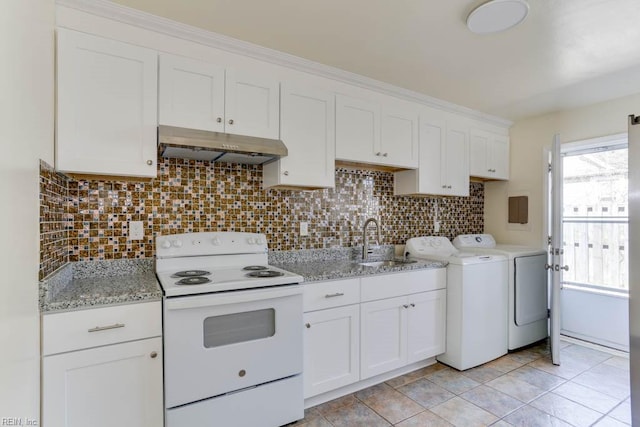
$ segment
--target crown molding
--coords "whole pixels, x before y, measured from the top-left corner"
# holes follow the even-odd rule
[[[232,53],[242,55],[266,62],[367,89],[372,90],[410,101],[419,103],[487,122],[500,126],[510,127],[513,122],[504,118],[487,114],[414,91],[402,88],[367,77],[268,48],[184,24],[124,6],[105,0],[56,0],[57,5],[75,9],[98,16],[170,36],[198,43]]]

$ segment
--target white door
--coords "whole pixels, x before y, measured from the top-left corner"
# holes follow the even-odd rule
[[[563,267],[562,210],[562,193],[563,183],[562,162],[559,135],[555,134],[553,141],[549,165],[549,196],[550,228],[549,232],[550,240],[548,267],[551,275],[550,310],[550,337],[552,364],[560,365],[559,341],[560,337],[560,299]]]
[[[442,172],[444,175],[443,181],[446,183],[448,195],[465,196],[469,196],[469,163],[468,134],[467,130],[461,126],[457,126],[447,123],[446,146],[446,159]]]
[[[275,139],[279,139],[279,105],[280,99],[279,82],[275,79],[233,69],[227,69],[225,84],[225,133]]]
[[[132,427],[163,426],[162,341],[160,337],[84,350],[43,357],[43,424],[49,427],[109,427],[113,426]]]
[[[159,58],[159,124],[187,128],[219,132],[224,132],[224,110],[225,70],[217,65],[188,58],[167,54],[161,54]]]
[[[417,112],[409,108],[395,107],[387,107],[382,110],[381,133],[381,142],[380,149],[375,152],[381,153],[382,159],[382,163],[395,166],[414,168],[418,168],[418,116]]]
[[[439,290],[409,295],[408,300],[409,307],[408,312],[408,363],[412,363],[432,357],[445,352],[446,289]]]
[[[445,143],[446,127],[444,118],[440,117],[440,112],[433,112],[431,111],[423,113],[420,117],[419,148],[420,168],[418,172],[419,176],[419,192],[431,194],[448,194],[445,183],[442,171],[445,159]]]
[[[280,185],[293,185],[314,188],[335,187],[335,106],[333,93],[308,87],[292,85],[288,83],[283,83],[281,89],[281,137],[288,150],[288,155],[275,162],[263,166],[265,187]]]
[[[360,162],[377,162],[380,156],[374,156],[374,149],[380,146],[380,105],[375,102],[350,97],[342,95],[336,95],[336,159]]]
[[[64,172],[149,177],[156,177],[157,139],[157,52],[133,45],[65,29],[57,29],[57,109],[56,168]]]
[[[311,312],[304,314],[305,329],[304,342],[304,397],[306,398],[351,384],[359,380],[360,376],[359,352],[360,310],[359,304]]]
[[[405,365],[407,358],[407,307],[407,297],[398,297],[361,304],[361,379],[365,379],[394,369]]]

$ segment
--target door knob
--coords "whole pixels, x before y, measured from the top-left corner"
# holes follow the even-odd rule
[[[222,118],[220,117],[219,116],[216,120],[217,123],[221,123],[222,122]]]
[[[235,122],[233,121],[235,120],[231,119],[227,122],[231,125]]]

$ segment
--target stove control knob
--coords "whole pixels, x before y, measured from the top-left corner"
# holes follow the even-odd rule
[[[212,244],[215,246],[220,246],[221,244],[221,242],[219,238],[218,237],[214,237],[212,240]]]
[[[171,242],[172,246],[178,248],[182,247],[182,243],[183,244],[181,240],[176,239]]]
[[[169,249],[171,246],[171,242],[168,240],[163,240],[160,246],[164,249]]]

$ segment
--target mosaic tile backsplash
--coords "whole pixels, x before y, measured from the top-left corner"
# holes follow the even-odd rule
[[[127,258],[150,258],[154,256],[154,240],[157,235],[203,231],[237,231],[266,233],[271,251],[357,246],[362,244],[362,225],[369,216],[378,219],[381,226],[381,244],[403,244],[408,238],[421,235],[443,235],[451,238],[464,233],[478,233],[483,231],[484,187],[482,183],[470,183],[470,197],[423,198],[393,195],[393,173],[341,168],[336,169],[336,188],[310,192],[286,190],[262,190],[262,166],[158,158],[158,178],[148,182],[74,180],[55,172],[46,162],[41,162],[40,188],[41,278],[45,277],[67,262]],[[134,241],[128,239],[128,221],[143,221],[145,233],[144,240]],[[298,236],[300,221],[309,222],[309,236]],[[433,232],[433,221],[436,209],[441,226],[439,234]],[[370,226],[369,235],[374,238],[374,227]]]

